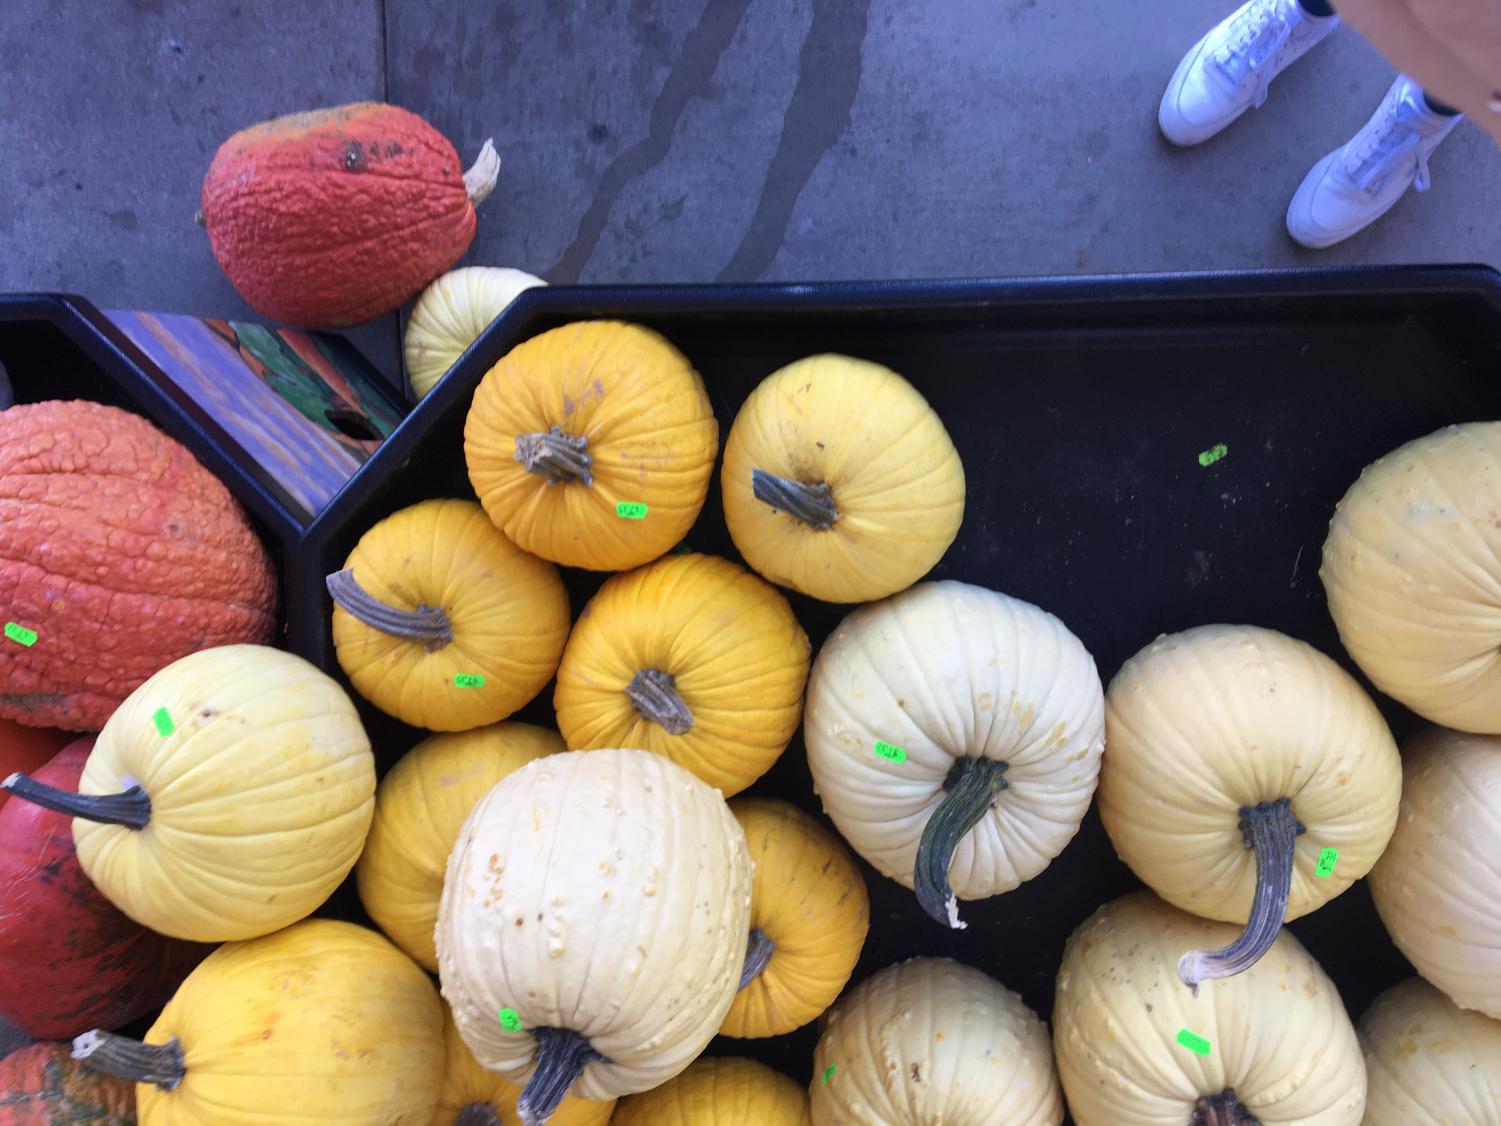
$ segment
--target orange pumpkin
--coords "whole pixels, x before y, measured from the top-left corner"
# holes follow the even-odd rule
[[[27,727],[9,720],[0,719],[0,780],[16,772],[29,774],[45,765],[57,751],[75,738],[73,734],[49,729]],[[8,792],[0,791],[0,809],[3,809],[9,796]]]
[[[487,140],[473,169],[465,173],[453,145],[422,118],[394,105],[364,102],[280,117],[234,133],[218,150],[202,185],[202,219],[215,257],[241,296],[264,316],[301,325],[333,328],[361,323],[395,310],[457,261],[470,246],[476,227],[475,207],[494,188],[500,160]]]
[[[42,1042],[18,1050],[0,1060],[0,1123],[4,1126],[60,1126],[71,1123],[87,1123],[93,1126],[134,1126],[137,1120],[134,1083],[91,1070],[71,1057],[69,1044]]]

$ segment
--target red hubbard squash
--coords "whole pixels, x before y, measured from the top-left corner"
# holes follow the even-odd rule
[[[0,1126],[61,1126],[82,1122],[95,1126],[132,1126],[136,1123],[134,1083],[91,1070],[71,1057],[70,1045],[58,1043],[36,1043],[0,1059]]]
[[[202,187],[202,217],[216,259],[242,297],[264,316],[301,325],[330,328],[362,323],[396,309],[454,264],[468,248],[476,230],[475,206],[494,188],[500,162],[489,140],[467,174],[452,144],[417,114],[383,103],[357,103],[276,118],[235,133],[217,151]]]
[[[0,719],[0,781],[16,772],[29,773],[46,764],[60,749],[74,738],[72,734],[60,731],[25,726],[10,720]],[[3,809],[9,796],[7,792],[0,790],[0,809]]]
[[[31,725],[98,731],[118,704],[145,679],[179,658],[203,648],[269,640],[275,627],[276,581],[268,557],[239,507],[223,485],[183,447],[138,416],[99,403],[51,401],[0,411],[0,616],[8,624],[0,645],[0,716]]]
[[[165,938],[133,922],[109,903],[85,875],[76,858],[70,818],[29,803],[17,801],[0,810],[0,1013],[23,1031],[38,1039],[67,1039],[96,1027],[116,1029],[160,1007],[210,947]],[[94,740],[91,736],[73,742],[31,777],[74,793]]]

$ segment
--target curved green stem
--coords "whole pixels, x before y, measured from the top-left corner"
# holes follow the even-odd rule
[[[764,970],[775,950],[775,943],[759,928],[753,928],[749,933],[747,951],[737,991],[742,990]]]
[[[775,475],[760,469],[752,469],[752,491],[756,499],[766,503],[818,531],[828,530],[838,518],[831,487],[825,482],[809,484]]]
[[[1267,952],[1276,940],[1286,916],[1293,870],[1296,837],[1305,831],[1291,810],[1291,799],[1285,798],[1240,808],[1240,827],[1245,844],[1256,852],[1257,877],[1249,919],[1240,935],[1229,945],[1217,951],[1189,951],[1180,958],[1177,967],[1178,977],[1196,992],[1200,981],[1229,977],[1247,970]]]
[[[529,472],[546,478],[550,486],[577,480],[586,485],[592,484],[592,458],[588,451],[587,436],[570,434],[554,424],[548,431],[524,434],[516,437],[514,458]]]
[[[365,625],[394,637],[423,644],[430,652],[443,648],[454,640],[450,621],[444,609],[421,604],[413,611],[401,610],[381,602],[364,590],[355,578],[353,568],[347,568],[328,576],[325,581],[329,594],[336,604]]]
[[[656,669],[645,669],[637,672],[625,690],[637,712],[675,736],[681,735],[693,728],[695,721],[691,711],[676,689],[675,678],[667,672]]]
[[[1228,1088],[1216,1095],[1202,1096],[1196,1101],[1189,1126],[1261,1126],[1260,1122],[1238,1098],[1233,1088]]]
[[[957,902],[948,878],[948,870],[959,841],[995,806],[999,793],[1008,786],[1003,776],[1008,767],[1006,762],[983,757],[975,758],[966,756],[955,760],[943,785],[946,795],[924,827],[915,862],[914,886],[920,905],[935,920],[957,930],[967,926],[958,919]]]
[[[165,1045],[149,1044],[102,1030],[92,1030],[74,1039],[71,1054],[73,1059],[83,1062],[91,1069],[136,1083],[149,1083],[164,1091],[173,1091],[180,1085],[187,1073],[179,1040],[175,1036]]]
[[[15,797],[55,812],[103,824],[121,825],[136,830],[143,830],[149,825],[152,811],[151,799],[138,783],[118,795],[83,795],[39,783],[21,773],[13,773],[0,783],[0,790],[8,791]]]
[[[540,1126],[548,1120],[587,1066],[594,1062],[610,1062],[593,1048],[585,1037],[571,1030],[547,1027],[538,1027],[530,1030],[538,1045],[537,1064],[517,1103],[517,1111],[525,1126]]]
[[[456,1121],[456,1126],[503,1126],[502,1120],[493,1104],[479,1103],[471,1103],[464,1106],[461,1110]]]

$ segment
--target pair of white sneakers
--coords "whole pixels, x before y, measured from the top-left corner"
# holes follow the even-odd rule
[[[1411,186],[1423,191],[1429,187],[1428,157],[1457,124],[1461,117],[1435,113],[1427,104],[1420,86],[1406,75],[1400,75],[1371,119],[1351,140],[1316,163],[1296,192],[1287,211],[1287,230],[1296,241],[1309,248],[1326,248],[1359,232],[1389,211]],[[1338,27],[1339,17],[1312,17],[1294,0],[1250,0],[1207,34],[1180,62],[1159,107],[1159,127],[1169,140],[1184,147],[1212,138],[1250,109],[1263,105],[1270,81]]]

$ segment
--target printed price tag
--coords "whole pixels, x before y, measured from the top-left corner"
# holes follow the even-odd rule
[[[837,1068],[837,1064],[831,1064],[822,1072],[822,1081],[824,1085],[828,1085]]]
[[[1320,852],[1315,872],[1317,877],[1326,878],[1332,874],[1339,855],[1337,848],[1327,847]]]
[[[644,520],[648,512],[648,506],[641,502],[618,502],[616,506],[616,516],[625,519]]]
[[[1220,443],[1198,454],[1198,461],[1201,467],[1208,467],[1225,457],[1229,451],[1226,444]]]
[[[1211,1051],[1211,1042],[1184,1028],[1177,1033],[1176,1040],[1178,1044],[1201,1056],[1208,1056]]]
[[[899,763],[906,761],[907,753],[904,749],[884,741],[878,740],[874,742],[873,750],[874,754],[890,761]]]
[[[161,707],[153,714],[152,719],[156,729],[161,736],[166,737],[174,733],[175,725],[167,708]]]
[[[485,683],[485,677],[481,674],[456,674],[453,681],[455,686],[461,688],[473,688],[482,687]]]
[[[5,638],[16,643],[28,648],[34,645],[38,639],[38,635],[34,630],[24,627],[13,621],[6,621],[3,631]]]
[[[522,1026],[521,1018],[515,1010],[510,1008],[501,1008],[499,1012],[499,1021],[501,1026],[505,1031],[512,1032],[520,1031]]]

